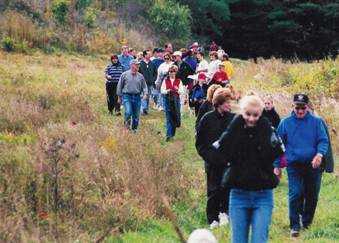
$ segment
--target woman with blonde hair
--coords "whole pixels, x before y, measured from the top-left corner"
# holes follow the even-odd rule
[[[221,88],[221,85],[212,84],[207,90],[207,95],[206,99],[201,105],[199,109],[196,121],[196,127],[197,127],[202,117],[208,112],[213,110],[214,108],[212,102],[213,96],[215,91],[219,88]]]
[[[213,145],[230,163],[230,168],[224,176],[226,185],[231,188],[229,209],[232,233],[232,243],[245,243],[249,242],[249,232],[251,228],[251,243],[264,243],[268,241],[268,234],[271,221],[273,206],[273,189],[278,185],[279,180],[274,172],[273,161],[284,153],[279,139],[272,128],[268,119],[262,116],[264,105],[262,100],[257,95],[253,94],[242,98],[240,102],[240,115],[236,116],[222,135]]]
[[[221,187],[221,183],[223,172],[227,167],[227,161],[221,152],[214,149],[212,145],[214,141],[216,141],[227,127],[232,120],[235,114],[231,112],[232,93],[229,89],[223,88],[218,88],[214,93],[212,100],[213,105],[215,109],[205,114],[198,125],[196,131],[196,148],[199,154],[203,159],[205,163],[205,170],[207,177],[207,205],[206,210],[208,222],[211,228],[228,223],[229,187]]]

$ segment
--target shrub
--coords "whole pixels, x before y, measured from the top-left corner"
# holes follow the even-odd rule
[[[90,28],[94,27],[95,22],[97,17],[97,10],[94,8],[88,7],[90,8],[86,8],[84,15],[84,20],[83,20],[85,24],[88,28]]]
[[[67,21],[67,17],[69,10],[69,1],[67,0],[54,0],[52,6],[52,10],[53,16],[57,22],[58,23],[62,25],[66,23]]]
[[[7,36],[5,36],[2,40],[1,42],[2,46],[2,47],[5,51],[9,52],[14,50],[14,45],[15,47],[14,41],[11,37]]]
[[[29,51],[29,48],[28,41],[24,40],[22,41],[21,41],[15,44],[15,50],[19,52],[26,53],[26,55]]]
[[[191,22],[191,14],[189,8],[186,6],[182,6],[179,4],[172,1],[157,1],[149,10],[149,17],[151,21],[154,25],[156,30],[160,33],[164,33],[167,38],[171,38],[172,42],[182,45],[188,40],[191,34],[191,30],[190,26]]]

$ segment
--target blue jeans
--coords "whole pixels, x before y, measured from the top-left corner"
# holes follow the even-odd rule
[[[273,190],[269,189],[267,190],[253,191],[249,191],[240,189],[231,189],[230,196],[230,202],[229,209],[232,232],[232,243],[249,243],[249,231],[251,226],[251,243],[264,243],[268,241],[269,228],[271,221],[273,206]]]
[[[140,109],[141,103],[141,99],[140,94],[123,94],[122,97],[122,101],[124,108],[124,116],[125,126],[129,129],[136,130],[138,126],[139,122]]]
[[[167,96],[163,95],[163,101],[165,114],[166,120],[166,137],[169,138],[173,137],[175,136],[176,128],[177,127],[176,122],[180,122],[181,117],[180,116],[180,98],[178,97],[173,97],[174,99],[174,104],[176,112],[176,118],[179,119],[175,121],[173,118],[173,110],[171,110],[169,98]]]
[[[299,163],[295,163],[287,167],[288,178],[289,198],[289,208],[290,228],[296,230],[300,230],[300,216],[304,227],[308,227],[312,223],[316,208],[321,184],[321,180],[322,174],[321,169],[312,169],[310,162],[308,165]]]

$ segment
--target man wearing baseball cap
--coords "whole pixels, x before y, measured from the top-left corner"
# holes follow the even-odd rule
[[[312,222],[316,209],[321,182],[322,172],[320,167],[322,160],[328,149],[329,141],[324,127],[321,118],[317,117],[310,113],[308,108],[309,98],[306,94],[299,93],[294,95],[293,100],[293,110],[291,115],[282,120],[278,127],[278,133],[282,139],[286,149],[285,153],[288,164],[287,169],[289,193],[289,217],[290,221],[291,237],[298,237],[301,227],[301,221],[304,228],[308,228]],[[274,169],[279,171],[278,166]]]

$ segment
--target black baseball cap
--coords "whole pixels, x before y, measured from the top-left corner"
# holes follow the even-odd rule
[[[296,104],[304,104],[304,105],[309,103],[309,98],[306,94],[298,93],[299,94],[295,94],[293,98],[293,102]]]

